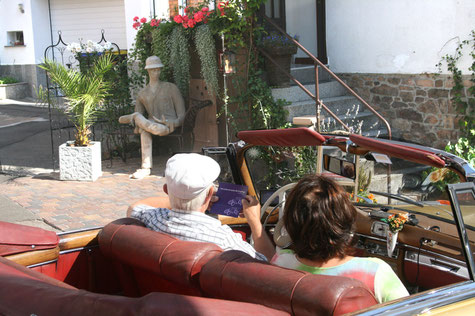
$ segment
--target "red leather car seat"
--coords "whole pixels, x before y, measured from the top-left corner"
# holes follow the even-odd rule
[[[216,245],[209,243],[182,241],[168,235],[153,231],[147,228],[138,220],[130,218],[124,218],[115,221],[105,226],[98,236],[100,248],[103,254],[114,261],[126,295],[131,296],[141,296],[151,292],[157,291],[201,296],[200,288],[198,279],[202,266],[212,258],[222,252],[221,248]]]
[[[288,315],[287,313],[269,308],[262,305],[172,294],[166,293],[152,293],[140,298],[132,298],[94,293],[76,289],[64,283],[26,268],[4,258],[0,257],[0,315],[18,316],[23,315],[68,315],[72,316],[109,315],[145,316],[150,315],[226,315],[230,314],[237,315]]]
[[[200,276],[200,282],[203,292],[211,297],[224,299],[258,303],[296,315],[339,315],[360,310],[377,304],[376,299],[368,288],[358,280],[335,276],[314,275],[306,272],[283,268],[259,261],[240,251],[227,251],[212,259],[203,266]]]

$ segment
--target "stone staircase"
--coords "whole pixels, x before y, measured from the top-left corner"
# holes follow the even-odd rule
[[[373,113],[368,110],[338,82],[332,79],[328,73],[319,69],[319,87],[320,97],[325,105],[356,133],[361,133],[365,136],[382,137],[387,136],[387,131],[385,126]],[[299,87],[294,84],[288,87],[271,89],[274,99],[284,99],[292,103],[286,107],[288,114],[288,121],[293,123],[294,125],[309,126],[316,122],[316,111],[315,102]],[[301,66],[293,65],[291,72],[310,92],[315,93],[315,80],[314,67],[310,65]],[[344,130],[344,127],[333,119],[326,111],[322,109],[322,130],[327,132],[339,130]]]

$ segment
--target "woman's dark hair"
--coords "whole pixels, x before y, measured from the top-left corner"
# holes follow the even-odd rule
[[[284,211],[284,219],[285,227],[293,242],[292,248],[298,257],[313,260],[321,260],[326,261],[335,257],[344,258],[347,247],[351,244],[353,227],[356,220],[357,212],[349,198],[349,194],[339,185],[334,181],[327,177],[319,175],[307,175],[299,181],[290,193],[287,199]]]

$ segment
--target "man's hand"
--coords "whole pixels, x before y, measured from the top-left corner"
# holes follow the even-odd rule
[[[210,200],[210,204],[209,202],[207,210],[209,211],[214,203],[216,203],[219,199],[219,197],[215,195],[217,191],[215,190]]]

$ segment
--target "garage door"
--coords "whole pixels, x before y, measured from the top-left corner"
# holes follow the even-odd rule
[[[53,35],[53,41],[56,42],[58,38],[57,32],[61,30],[63,40],[67,43],[74,42],[78,42],[81,37],[84,42],[88,40],[99,41],[101,38],[101,29],[105,30],[106,40],[115,43],[122,49],[126,49],[126,32],[124,2],[123,0],[51,0],[51,11]]]

